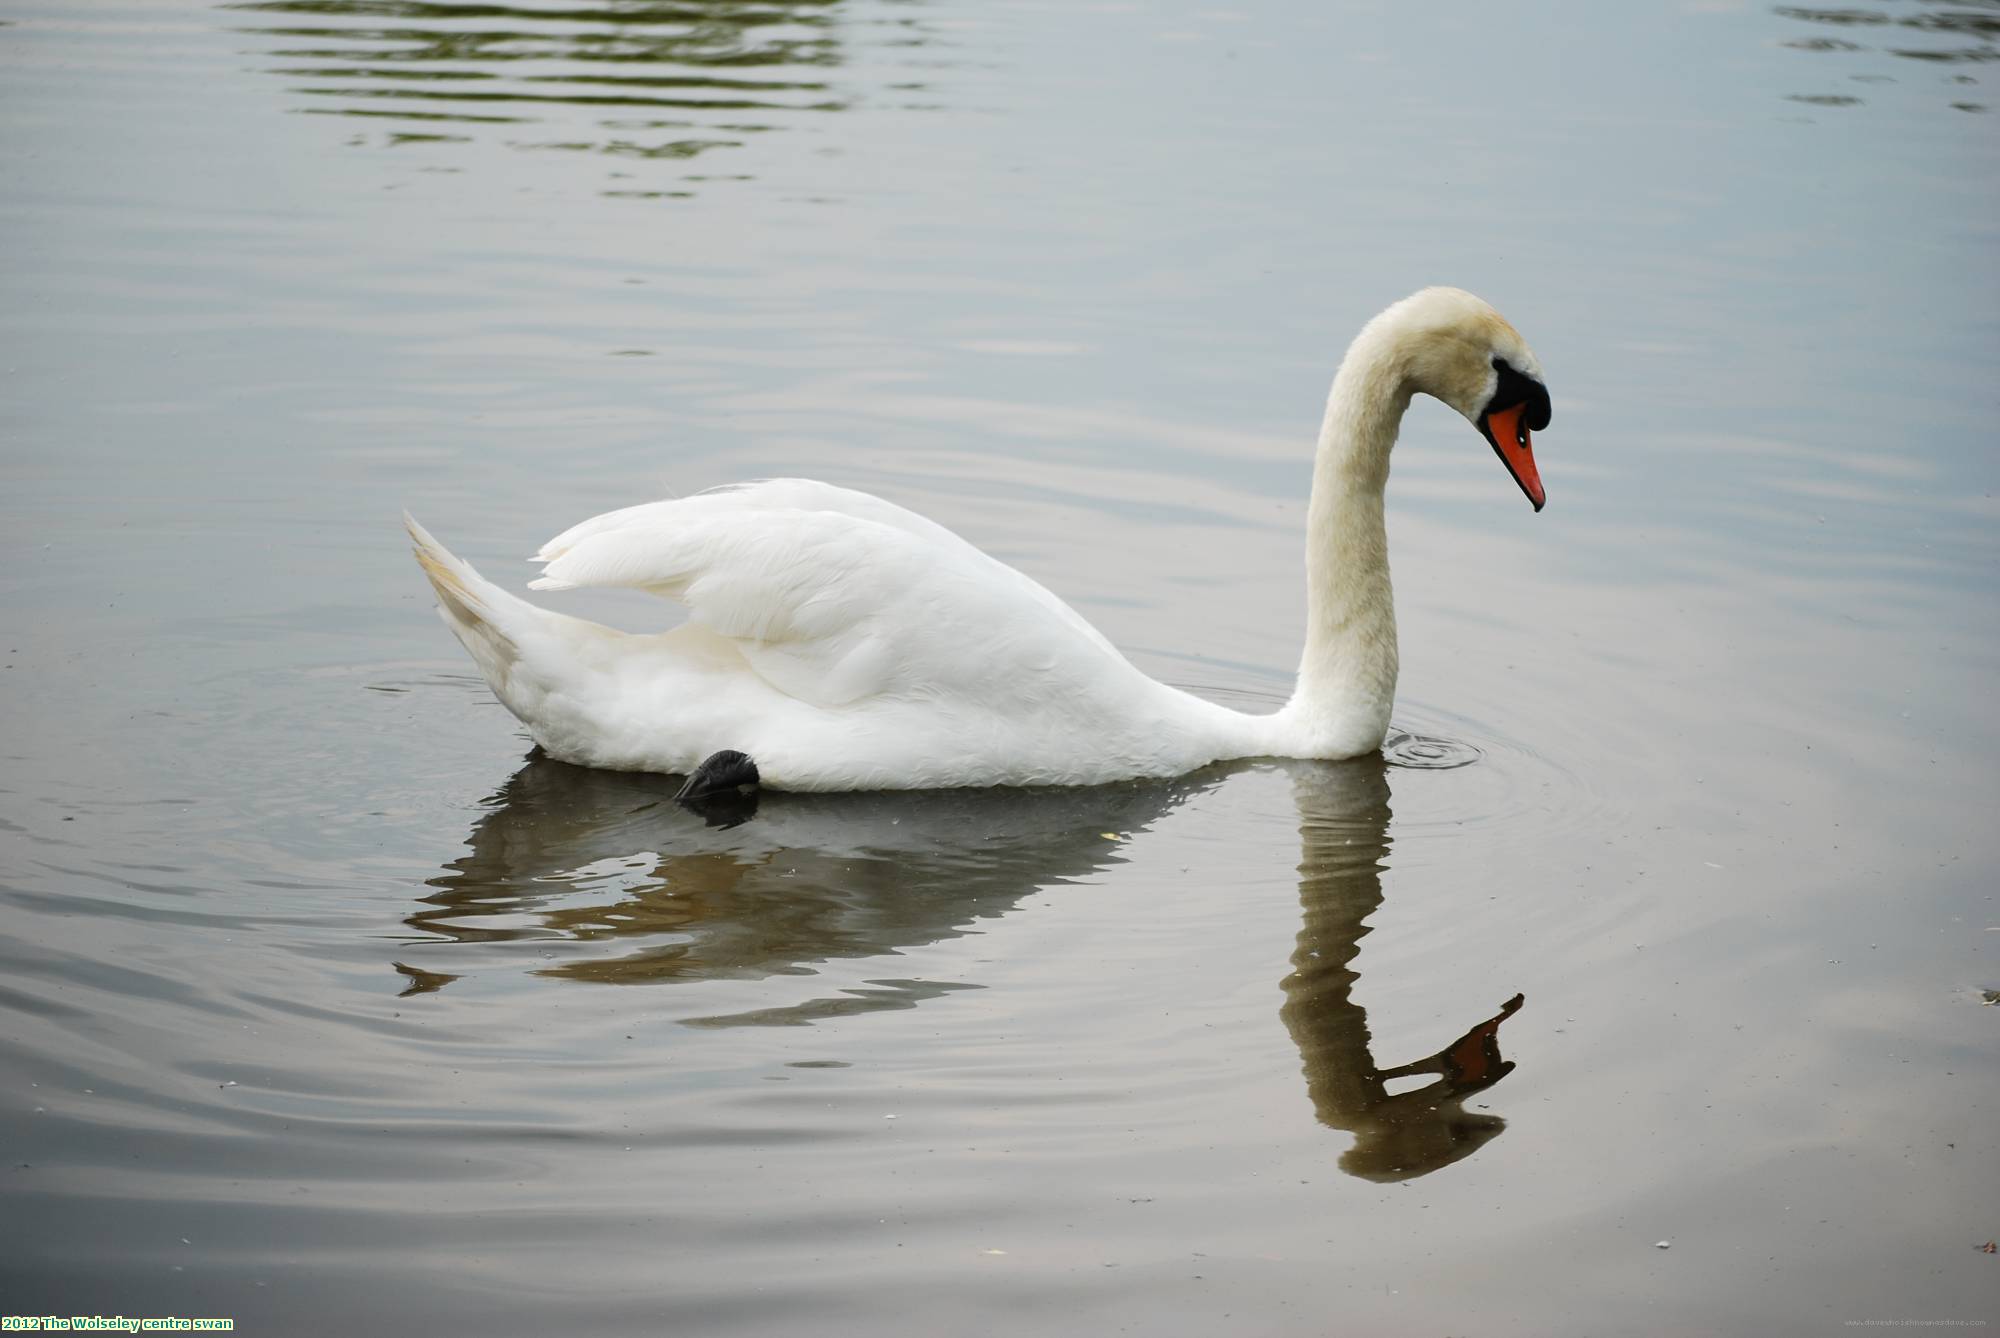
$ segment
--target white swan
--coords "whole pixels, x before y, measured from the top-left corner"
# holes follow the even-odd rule
[[[1463,414],[1485,435],[1538,511],[1544,502],[1528,432],[1546,426],[1550,405],[1538,361],[1515,330],[1487,304],[1463,290],[1431,287],[1389,307],[1359,332],[1335,377],[1318,443],[1308,521],[1306,641],[1293,697],[1273,715],[1245,715],[1151,680],[1056,595],[933,522],[871,495],[806,480],[774,479],[608,512],[568,530],[541,549],[539,589],[615,586],[641,588],[685,603],[689,621],[665,634],[631,635],[536,607],[486,581],[411,520],[408,527],[445,619],[502,700],[551,756],[585,766],[694,775],[691,787],[717,788],[743,781],[789,790],[907,789],[958,786],[1084,784],[1177,775],[1219,760],[1261,756],[1342,759],[1378,750],[1387,732],[1399,662],[1382,505],[1391,448],[1412,395],[1428,392]]]

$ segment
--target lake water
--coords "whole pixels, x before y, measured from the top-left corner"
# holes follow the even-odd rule
[[[1996,1048],[2000,864],[1995,361],[2000,361],[2000,5],[1873,0],[1830,10],[1755,5],[975,4],[966,0],[0,1],[0,471],[7,574],[0,586],[0,1311],[234,1317],[238,1332],[1188,1334],[1838,1334],[1856,1320],[2000,1321]],[[802,473],[876,491],[937,518],[1061,592],[1153,674],[1239,705],[1281,700],[1301,638],[1303,498],[1327,379],[1362,320],[1428,282],[1481,292],[1535,344],[1556,397],[1538,516],[1465,423],[1428,400],[1410,413],[1389,493],[1405,665],[1398,723],[1478,754],[1471,766],[1252,764],[1094,792],[766,798],[751,822],[717,831],[667,803],[672,783],[539,761],[439,624],[398,525],[404,505],[497,580],[525,582],[522,553],[597,510],[746,477]],[[673,614],[639,596],[585,595],[561,607],[638,628]]]

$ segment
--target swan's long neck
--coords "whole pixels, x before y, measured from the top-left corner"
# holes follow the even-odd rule
[[[1392,447],[1413,392],[1393,334],[1378,322],[1367,327],[1351,346],[1334,381],[1318,443],[1309,511],[1307,556],[1308,618],[1305,645],[1294,695],[1283,713],[1291,752],[1301,756],[1344,757],[1371,752],[1380,746],[1388,728],[1398,672],[1397,638],[1384,517],[1384,494]]]

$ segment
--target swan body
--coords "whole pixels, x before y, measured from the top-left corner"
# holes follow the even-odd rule
[[[1354,341],[1336,376],[1318,446],[1309,516],[1307,637],[1297,687],[1287,705],[1269,716],[1238,713],[1150,679],[1056,594],[932,521],[875,496],[807,479],[773,479],[625,508],[584,521],[543,546],[535,588],[636,587],[685,604],[688,621],[662,634],[629,634],[537,607],[489,582],[409,519],[417,555],[437,594],[441,614],[500,698],[551,756],[582,766],[685,774],[724,749],[749,755],[764,786],[805,791],[1084,784],[1183,774],[1215,761],[1260,756],[1347,758],[1378,750],[1388,729],[1398,661],[1382,512],[1390,449],[1412,394],[1433,393],[1478,424],[1540,509],[1540,491],[1521,418],[1547,423],[1539,365],[1511,327],[1480,299],[1456,289],[1427,289],[1381,313]]]

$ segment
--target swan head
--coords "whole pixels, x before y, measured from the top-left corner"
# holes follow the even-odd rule
[[[1480,431],[1538,512],[1546,499],[1532,452],[1531,432],[1547,428],[1552,408],[1539,361],[1513,326],[1485,301],[1464,290],[1436,286],[1421,291],[1387,309],[1373,322],[1394,344],[1410,390],[1431,395],[1454,408]]]

